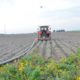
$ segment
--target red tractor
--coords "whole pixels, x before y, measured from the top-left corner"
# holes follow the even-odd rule
[[[51,31],[48,29],[50,29],[49,26],[40,26],[40,28],[38,32],[38,40],[43,40],[41,41],[45,40],[48,41],[46,40],[51,40]]]

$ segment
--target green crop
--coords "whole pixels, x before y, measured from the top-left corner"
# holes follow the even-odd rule
[[[45,60],[43,57],[36,53],[34,54],[29,55],[21,59],[17,65],[9,64],[4,65],[0,67],[0,80],[80,80],[80,50],[78,50],[78,53],[73,55],[71,55],[67,58],[62,59],[58,62],[54,61],[56,60],[51,59]]]

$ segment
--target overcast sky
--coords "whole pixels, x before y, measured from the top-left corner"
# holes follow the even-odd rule
[[[74,30],[80,30],[80,0],[0,0],[0,33],[26,33],[35,32],[37,31],[37,27],[41,25],[51,25],[49,26],[53,29],[51,30],[55,29],[59,29]],[[40,6],[43,6],[43,8],[40,8]]]

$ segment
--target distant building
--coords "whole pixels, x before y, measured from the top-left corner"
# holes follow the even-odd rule
[[[54,29],[53,32],[56,32]]]
[[[63,29],[59,30],[53,30],[53,32],[67,32]]]

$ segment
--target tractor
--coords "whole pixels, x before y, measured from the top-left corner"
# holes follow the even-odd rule
[[[48,41],[46,40],[51,40],[51,32],[49,26],[41,26],[39,27],[38,36],[38,40],[44,41],[42,40]]]

